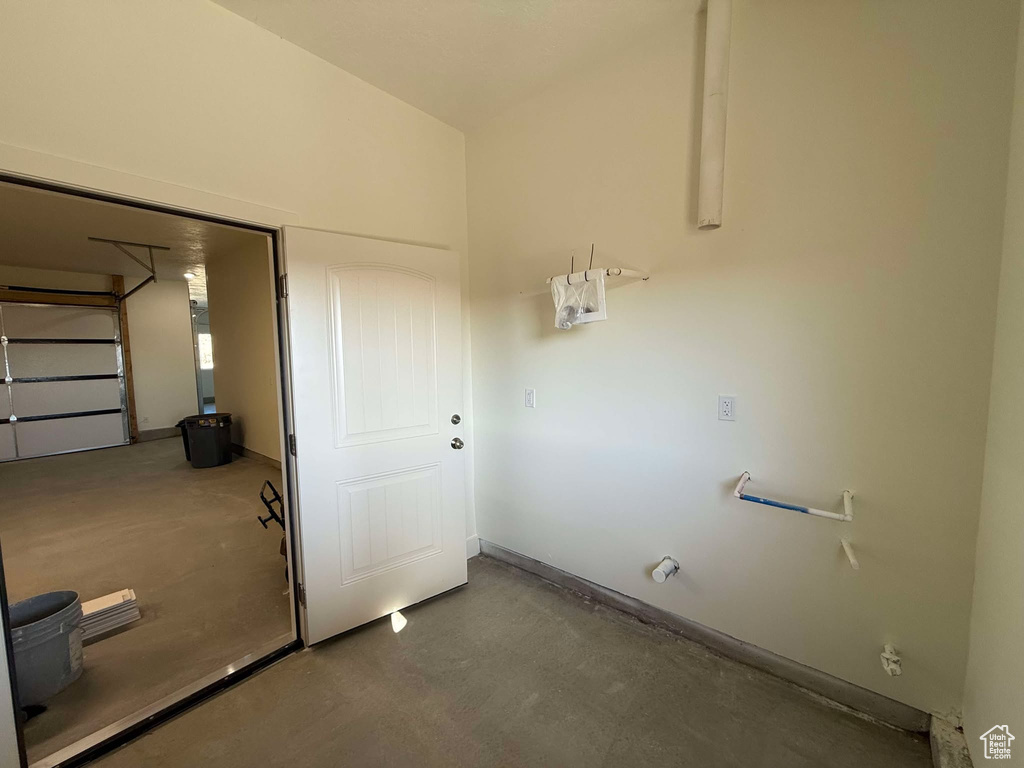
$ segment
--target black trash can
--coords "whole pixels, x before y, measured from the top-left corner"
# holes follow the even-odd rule
[[[191,461],[191,456],[189,444],[187,427],[185,418],[176,423],[176,427],[180,429],[183,443],[185,457],[187,461]],[[191,417],[195,419],[199,417]]]
[[[215,413],[209,414],[189,416],[181,420],[177,426],[181,429],[186,459],[196,468],[212,467],[230,463],[232,459],[231,420],[231,413]]]

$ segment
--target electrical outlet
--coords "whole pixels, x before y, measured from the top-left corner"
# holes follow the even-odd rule
[[[719,395],[718,400],[718,420],[735,421],[736,415],[736,397],[731,395]]]
[[[525,407],[532,408],[536,408],[536,394],[535,389],[527,388],[525,391]]]

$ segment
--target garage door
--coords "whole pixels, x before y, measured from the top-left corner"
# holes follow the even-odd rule
[[[33,304],[0,303],[0,342],[3,352],[4,391],[0,401],[0,461],[57,454],[127,444],[130,434],[118,311],[112,308],[74,307]]]

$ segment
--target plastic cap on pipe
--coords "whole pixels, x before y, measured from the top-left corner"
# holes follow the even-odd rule
[[[679,564],[673,558],[666,556],[652,572],[653,579],[658,583],[664,583],[668,577],[679,571]]]

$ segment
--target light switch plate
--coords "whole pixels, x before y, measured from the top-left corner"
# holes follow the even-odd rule
[[[536,407],[536,390],[528,387],[525,391],[525,407],[532,408]]]

